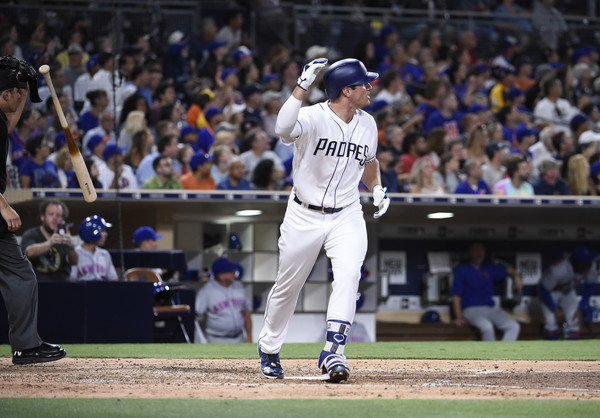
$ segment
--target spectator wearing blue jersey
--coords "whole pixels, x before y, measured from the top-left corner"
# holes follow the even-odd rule
[[[23,163],[20,169],[20,181],[23,188],[58,188],[58,170],[55,164],[47,159],[50,154],[50,148],[48,142],[45,138],[43,133],[41,133],[28,139],[24,147],[32,157]]]
[[[463,170],[466,175],[466,179],[457,186],[454,192],[456,194],[489,194],[491,193],[487,184],[483,179],[483,172],[481,164],[475,160],[467,160],[463,166]]]
[[[446,134],[449,140],[455,139],[459,137],[461,133],[460,123],[463,116],[462,112],[458,112],[459,102],[453,90],[449,90],[440,100],[440,109],[432,112],[425,120],[423,125],[425,136],[435,127],[442,127],[446,130]]]
[[[515,290],[520,291],[522,284],[521,278],[512,267],[499,264],[485,263],[486,250],[482,242],[476,242],[470,245],[469,254],[469,261],[459,265],[455,268],[451,291],[453,296],[454,324],[460,327],[468,324],[477,328],[480,332],[482,341],[495,341],[495,328],[503,332],[503,341],[516,341],[519,335],[520,327],[518,322],[508,317],[499,307],[495,306],[493,298],[494,288],[494,282],[505,280],[508,274],[513,277]]]
[[[244,163],[239,156],[233,156],[229,163],[229,174],[217,185],[217,189],[222,190],[251,190],[252,188],[251,184],[248,179],[244,178],[245,167]]]
[[[539,131],[536,129],[530,129],[524,126],[516,130],[515,137],[514,147],[511,151],[511,154],[521,154],[528,157],[530,159],[534,158],[529,149],[536,141],[536,135]]]

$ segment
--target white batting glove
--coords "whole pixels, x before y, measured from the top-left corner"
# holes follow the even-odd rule
[[[380,185],[376,185],[373,189],[373,204],[380,209],[372,216],[376,219],[380,217],[385,214],[390,204],[390,200],[386,194],[387,188],[388,187],[384,188]]]
[[[315,80],[317,75],[322,68],[327,64],[328,60],[325,58],[317,58],[304,66],[302,73],[297,80],[297,85],[304,90],[308,90],[308,89],[312,84]]]

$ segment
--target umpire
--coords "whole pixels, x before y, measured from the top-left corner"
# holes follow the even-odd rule
[[[21,227],[20,216],[6,201],[3,195],[7,185],[7,177],[6,164],[9,147],[8,135],[15,127],[22,113],[29,89],[31,102],[41,102],[37,90],[37,73],[27,62],[10,56],[0,57],[0,233],[0,290],[4,299],[8,315],[10,344],[13,353],[12,362],[18,365],[53,361],[63,358],[67,352],[59,346],[43,342],[37,332],[38,300],[38,291],[36,275],[29,261],[24,255],[13,233]]]

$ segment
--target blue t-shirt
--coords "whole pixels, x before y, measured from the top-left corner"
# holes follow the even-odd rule
[[[423,130],[425,135],[428,135],[433,128],[438,127],[443,127],[447,133],[450,138],[457,138],[462,132],[460,125],[460,122],[463,116],[461,112],[456,112],[449,118],[445,117],[441,112],[436,110],[429,115],[425,120],[423,124]]]
[[[99,124],[99,118],[90,112],[88,111],[83,113],[80,117],[79,121],[79,125],[83,132],[85,133],[90,130],[98,126]]]
[[[494,282],[506,279],[506,267],[498,264],[486,264],[476,267],[469,263],[458,265],[454,270],[454,276],[451,290],[451,294],[461,298],[461,305],[462,309],[473,306],[494,306],[493,296],[494,288]]]
[[[42,165],[39,165],[32,160],[29,160],[24,162],[20,169],[20,175],[24,175],[31,178],[30,188],[58,188],[58,173],[56,165],[47,159]]]
[[[454,192],[456,194],[491,194],[489,188],[484,180],[480,179],[477,186],[477,190],[474,190],[472,186],[466,180],[460,183],[456,188]]]
[[[235,187],[231,184],[229,180],[229,176],[227,176],[217,185],[217,189],[220,190],[252,190],[252,187],[250,183],[246,178],[242,178],[240,181],[239,186]]]
[[[551,185],[544,180],[541,176],[533,185],[535,195],[569,195],[568,187],[565,181],[561,179],[557,179],[556,183],[553,185]]]

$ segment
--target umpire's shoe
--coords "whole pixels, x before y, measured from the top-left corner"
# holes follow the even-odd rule
[[[58,345],[42,342],[42,344],[35,348],[24,350],[15,350],[13,353],[12,362],[16,365],[21,365],[55,361],[61,359],[66,356],[66,351]]]
[[[261,370],[263,375],[268,378],[273,379],[284,379],[284,373],[282,368],[280,362],[279,354],[268,354],[262,352],[259,344],[258,351],[261,362]]]
[[[319,366],[322,372],[321,380],[331,383],[338,383],[348,380],[350,372],[345,360],[345,356],[327,351],[322,351],[319,360]]]

